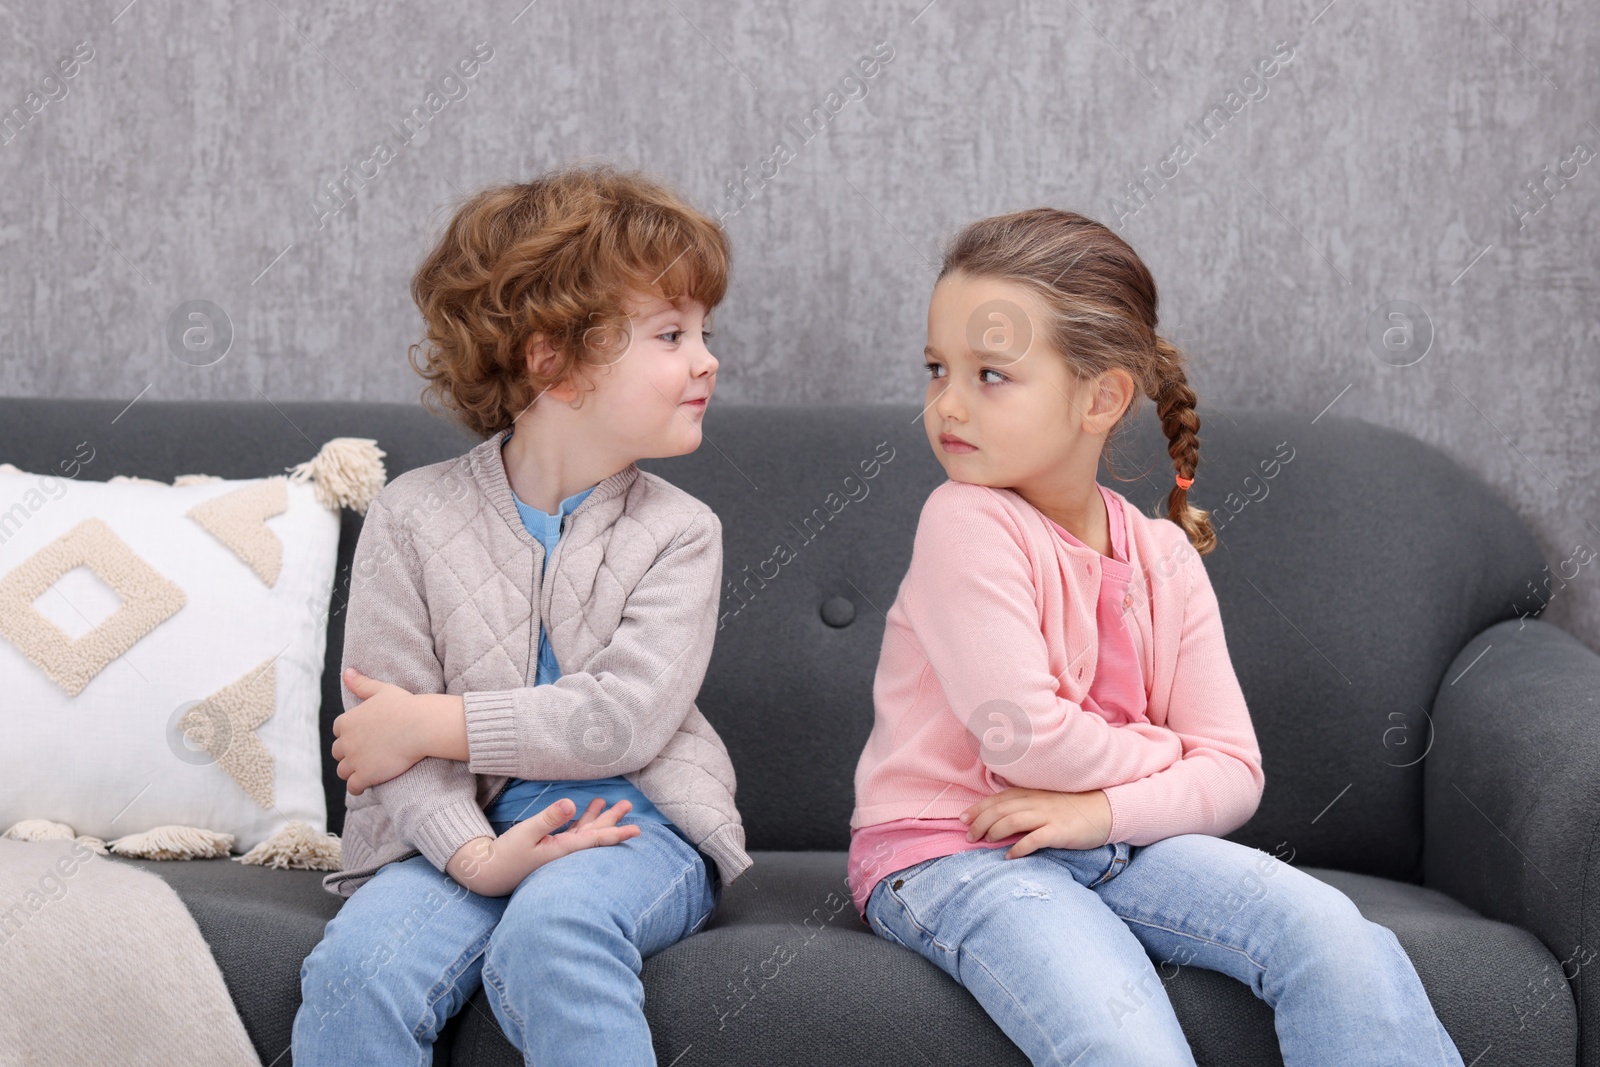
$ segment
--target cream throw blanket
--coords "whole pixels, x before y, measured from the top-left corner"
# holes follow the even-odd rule
[[[70,841],[0,841],[0,1065],[157,1065],[204,1064],[210,1067],[261,1067],[206,942],[180,899],[159,877]]]

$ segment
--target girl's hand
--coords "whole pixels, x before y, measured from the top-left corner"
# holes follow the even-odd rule
[[[415,742],[423,733],[426,723],[415,697],[399,686],[369,678],[350,668],[344,672],[344,683],[362,702],[333,720],[332,729],[335,736],[331,751],[338,764],[337,772],[352,795],[359,795],[368,788],[396,777],[420,760],[427,753],[418,751]]]
[[[516,823],[497,838],[477,837],[456,851],[448,863],[445,871],[462,886],[480,895],[497,897],[509,894],[535,869],[570,853],[593,847],[617,844],[642,832],[637,824],[618,826],[618,822],[632,807],[626,799],[603,811],[604,799],[596,796],[583,815],[570,829],[556,835],[550,832],[571,818],[574,802],[563,797],[529,819]]]
[[[1006,859],[1020,858],[1042,847],[1081,849],[1097,848],[1107,843],[1111,824],[1110,804],[1103,790],[1080,793],[1067,793],[1012,787],[981,799],[961,814],[961,821],[969,823],[968,841],[997,841],[1020,832],[1026,835],[1007,850]]]

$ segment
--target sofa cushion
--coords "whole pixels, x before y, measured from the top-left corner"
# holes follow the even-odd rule
[[[718,913],[704,930],[645,961],[646,1008],[660,1064],[857,1063],[922,1065],[946,1062],[1025,1066],[1027,1061],[964,989],[924,959],[869,932],[850,904],[843,852],[754,852],[755,867],[727,890]],[[1360,874],[1305,868],[1350,896],[1367,918],[1391,928],[1411,956],[1438,1015],[1467,1063],[1490,1064],[1572,1064],[1576,1056],[1576,1014],[1557,960],[1530,933],[1485,919],[1434,890]],[[342,901],[322,890],[315,873],[248,867],[221,859],[139,864],[165,878],[189,908],[213,952],[263,1064],[284,1067],[299,991],[299,966]],[[1200,1064],[1281,1064],[1271,1010],[1243,984],[1217,973],[1184,966],[1164,985]],[[465,1067],[521,1064],[480,989],[442,1035],[435,1061]]]

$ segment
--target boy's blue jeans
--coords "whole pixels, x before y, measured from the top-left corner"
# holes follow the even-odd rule
[[[713,864],[668,826],[639,821],[640,835],[619,843],[578,851],[536,869],[507,897],[491,898],[469,892],[421,856],[387,864],[344,903],[301,968],[302,1002],[291,1032],[296,1067],[431,1064],[433,1041],[482,983],[502,1031],[532,1065],[655,1065],[639,974],[643,960],[702,928],[722,898]],[[511,824],[491,824],[498,834]]]
[[[1182,964],[1218,971],[1242,981],[1275,1010],[1275,1026],[1285,1067],[1388,1065],[1462,1066],[1462,1058],[1437,1017],[1409,959],[1390,929],[1366,920],[1343,892],[1261,851],[1208,835],[1186,834],[1143,846],[1115,843],[1088,850],[1046,848],[1010,861],[1001,847],[970,850],[919,862],[888,875],[873,890],[866,907],[867,923],[880,935],[923,955],[965,987],[1034,1065],[1194,1065],[1194,1058],[1162,985]]]

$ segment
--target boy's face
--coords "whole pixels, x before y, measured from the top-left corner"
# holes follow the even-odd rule
[[[701,422],[713,390],[718,361],[708,348],[707,312],[700,302],[686,297],[674,305],[657,296],[636,294],[627,301],[630,335],[625,348],[610,350],[598,365],[591,363],[584,372],[591,385],[582,402],[620,451],[639,459],[681,455],[694,451],[701,442]]]

